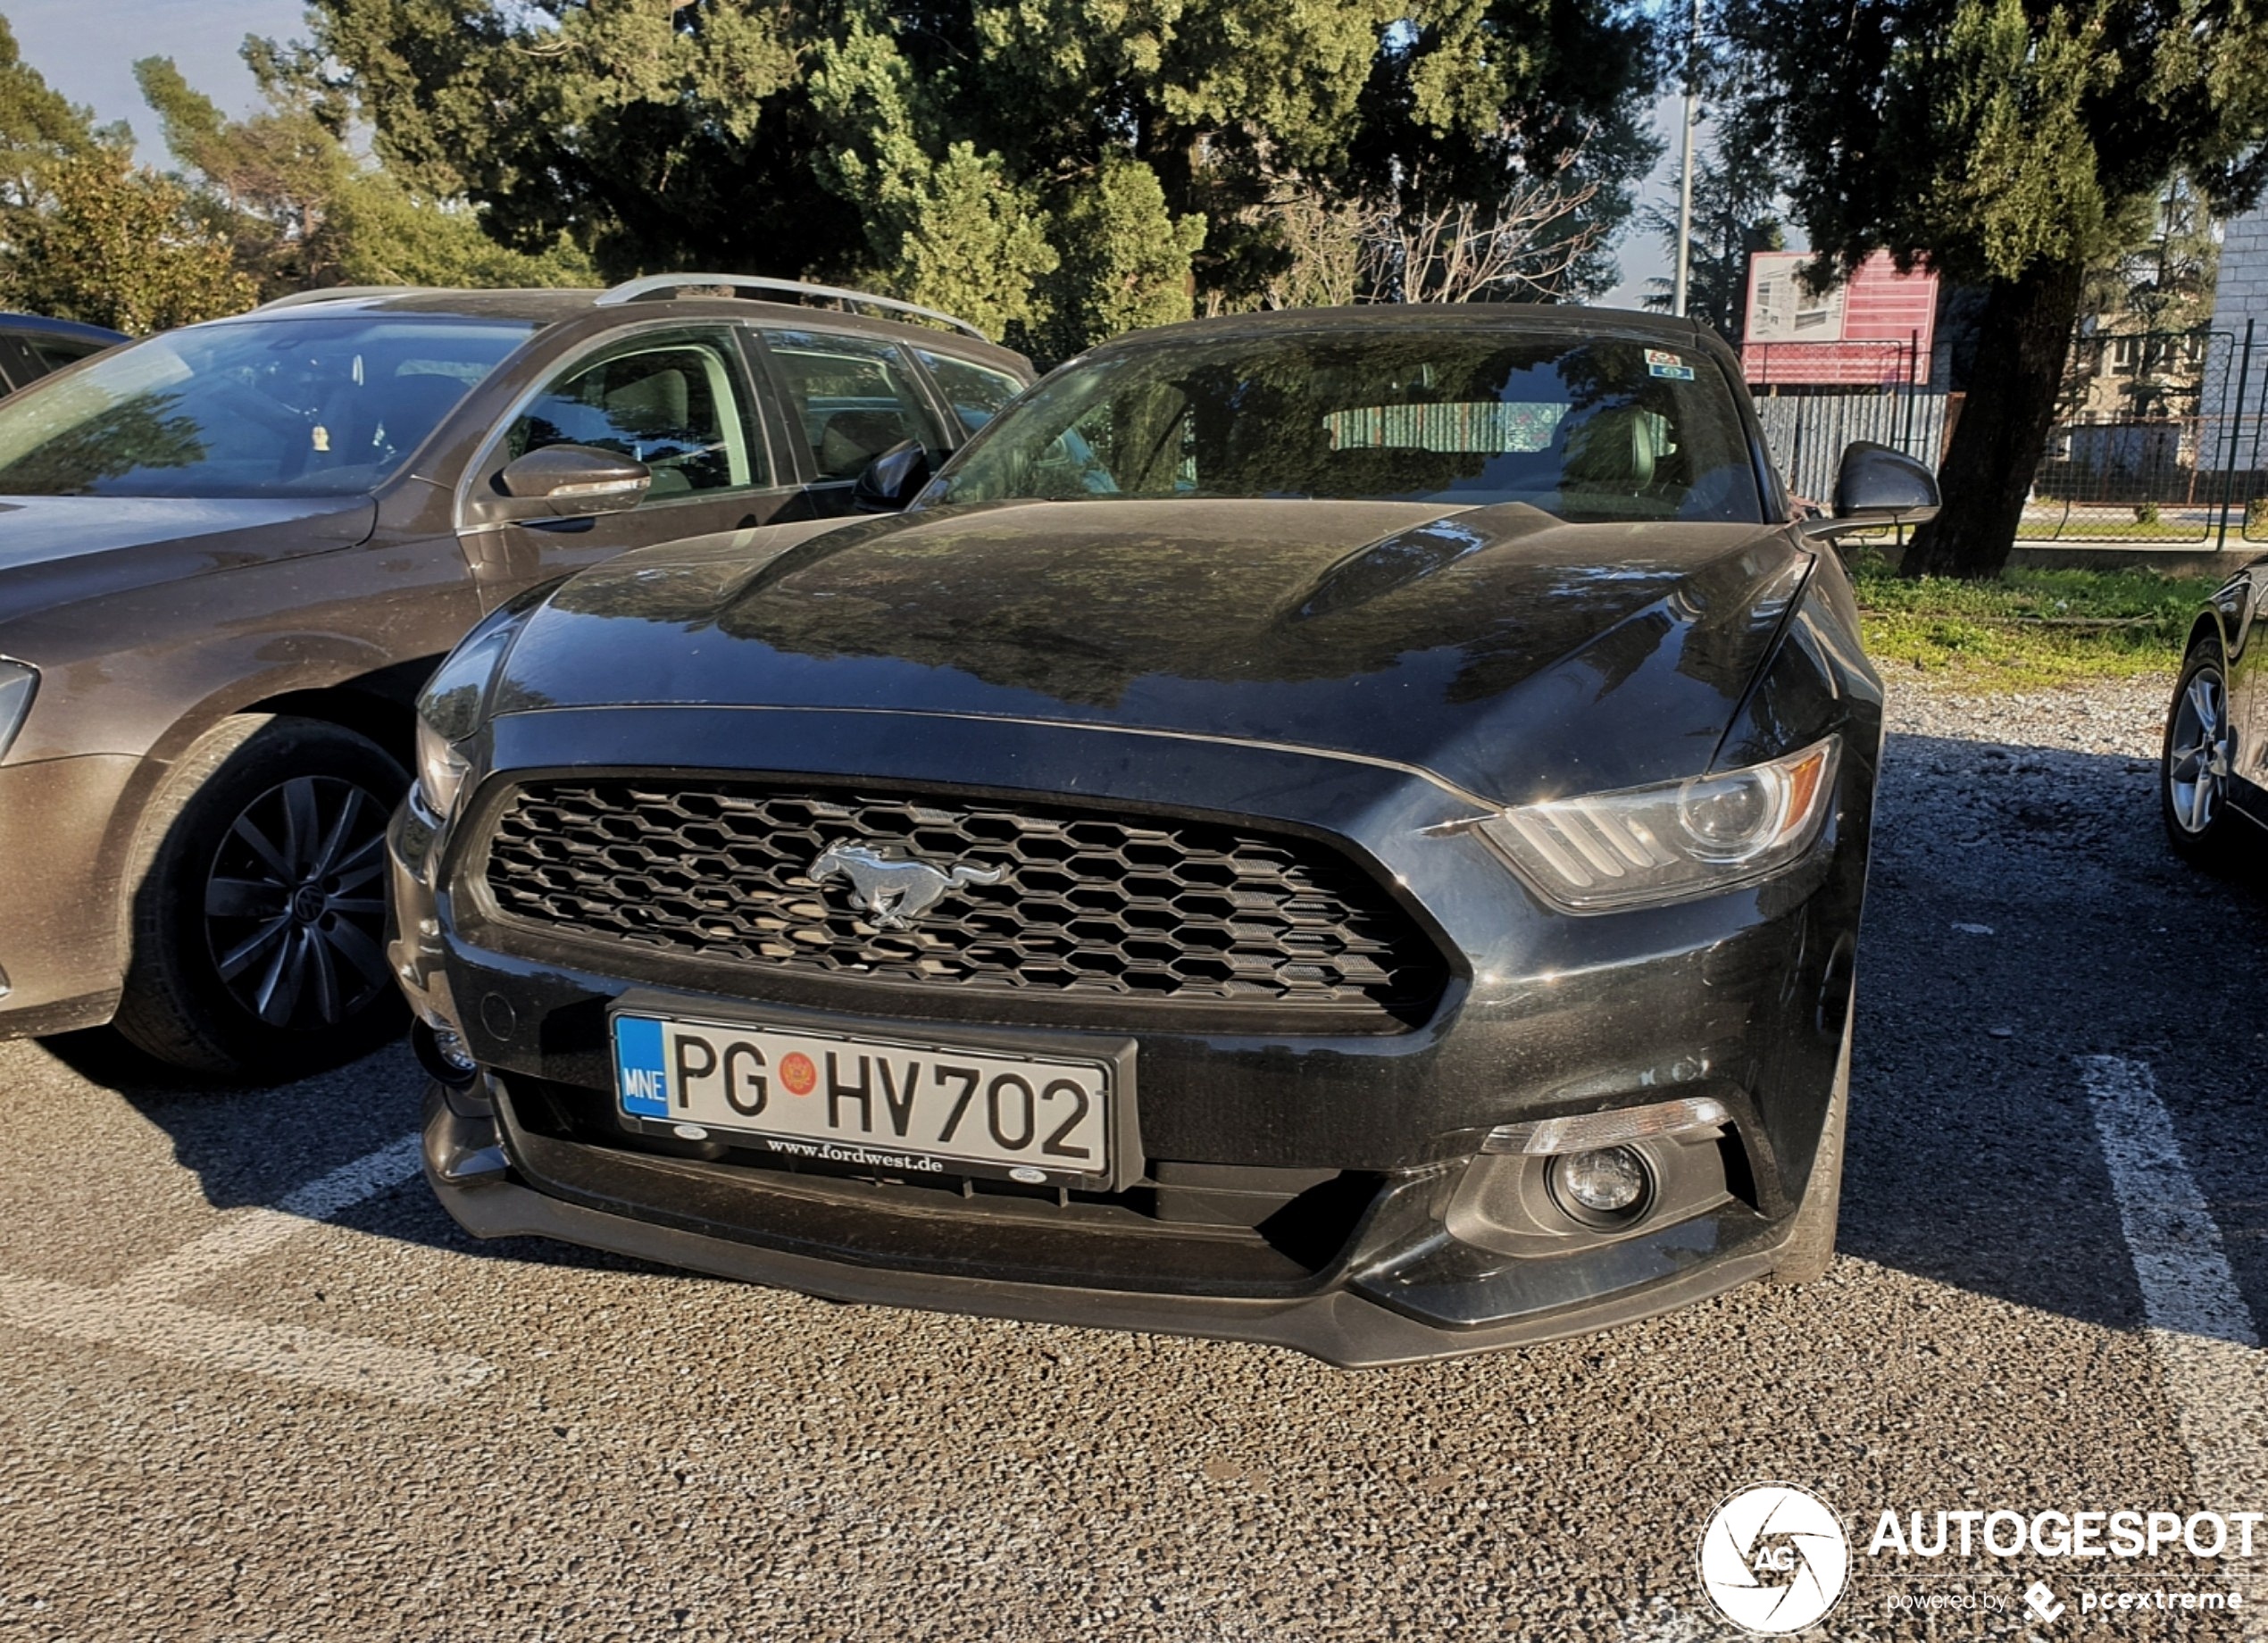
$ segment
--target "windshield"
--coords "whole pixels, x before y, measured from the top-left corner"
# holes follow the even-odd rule
[[[211,498],[356,495],[392,474],[475,385],[533,332],[533,323],[363,315],[234,321],[185,329],[142,342],[0,402],[0,495],[89,495]]]
[[[1070,365],[1007,412],[941,471],[925,503],[1130,497],[1301,497],[1424,501],[1471,505],[1522,501],[1572,521],[1652,519],[1761,523],[1763,504],[1738,407],[1722,373],[1700,349],[1658,346],[1630,339],[1526,334],[1501,321],[1485,327],[1320,330],[1140,346]]]

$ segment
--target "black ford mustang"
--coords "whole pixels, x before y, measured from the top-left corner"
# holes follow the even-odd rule
[[[418,786],[391,830],[401,975],[429,1068],[427,1171],[451,1213],[477,1234],[542,1234],[838,1297],[1283,1342],[1350,1365],[1482,1349],[1647,1314],[1761,1275],[1814,1276],[1833,1249],[1855,945],[1882,721],[1846,579],[1820,538],[1936,505],[1928,473],[1881,447],[1853,447],[1832,520],[1800,522],[1769,463],[1730,353],[1690,323],[1573,310],[1463,307],[1291,313],[1169,328],[1096,349],[1030,391],[895,516],[738,531],[633,553],[497,612],[447,661],[425,696]],[[909,454],[867,485],[878,509],[917,463]]]

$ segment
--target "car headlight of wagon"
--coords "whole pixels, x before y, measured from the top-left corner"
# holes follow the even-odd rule
[[[1831,736],[1776,760],[1681,780],[1513,807],[1479,822],[1479,830],[1542,896],[1572,911],[1594,912],[1684,900],[1730,889],[1770,876],[1798,861],[1816,840],[1831,807],[1840,738]]]
[[[473,764],[466,746],[488,721],[492,688],[530,605],[517,602],[491,614],[471,631],[429,680],[416,704],[415,750],[416,800],[435,819],[446,821],[453,814]]]
[[[38,686],[38,671],[27,664],[0,658],[0,758],[4,758],[29,713]]]

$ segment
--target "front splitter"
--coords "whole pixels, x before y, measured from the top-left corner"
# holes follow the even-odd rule
[[[556,1199],[530,1189],[500,1171],[467,1174],[461,1161],[483,1138],[434,1092],[427,1099],[425,1138],[426,1177],[442,1205],[463,1230],[480,1238],[542,1237],[716,1276],[785,1289],[835,1301],[1069,1325],[1253,1342],[1289,1347],[1345,1369],[1380,1367],[1473,1355],[1597,1331],[1674,1310],[1763,1276],[1772,1268],[1774,1248],[1757,1245],[1630,1291],[1505,1323],[1450,1330],[1434,1328],[1345,1289],[1294,1299],[1176,1296],[902,1272],[803,1255],[688,1231]]]

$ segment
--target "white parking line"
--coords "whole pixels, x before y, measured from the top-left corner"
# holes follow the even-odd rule
[[[421,1167],[421,1139],[413,1133],[300,1187],[272,1207],[245,1212],[167,1256],[136,1270],[112,1287],[112,1292],[138,1298],[163,1298],[199,1286],[229,1267],[257,1257],[358,1203],[414,1176]]]
[[[345,1210],[413,1176],[420,1166],[419,1139],[412,1134],[300,1187],[274,1205],[232,1215],[222,1226],[104,1289],[0,1276],[0,1320],[61,1338],[124,1347],[199,1364],[418,1404],[441,1402],[480,1382],[491,1371],[472,1355],[396,1347],[317,1330],[261,1323],[179,1304],[173,1297],[281,1246]]]
[[[2150,1336],[2203,1505],[2218,1511],[2258,1510],[2268,1500],[2268,1355],[2228,1263],[2220,1232],[2186,1163],[2147,1063],[2096,1055],[2079,1058],[2142,1298]],[[2268,1639],[2268,1618],[2247,1609],[2243,1636],[2255,1643]]]

